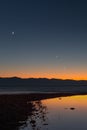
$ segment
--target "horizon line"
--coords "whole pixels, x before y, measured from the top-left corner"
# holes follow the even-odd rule
[[[30,77],[26,78],[17,76],[10,76],[6,77],[8,76],[5,77],[1,76],[0,78],[4,78],[2,79],[9,78],[7,79],[13,78],[26,79],[43,79],[54,80],[52,79],[57,80],[67,80],[80,81],[87,81],[87,79],[78,79],[66,78],[56,78],[52,77],[54,78],[42,77]]]

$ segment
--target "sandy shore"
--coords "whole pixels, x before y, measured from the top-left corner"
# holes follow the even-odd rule
[[[85,92],[81,93],[77,93],[73,92],[75,93],[67,92],[59,93],[55,93],[49,92],[51,93],[13,93],[15,94],[11,93],[5,94],[7,93],[3,94],[0,94],[0,105],[2,103],[17,102],[21,102],[32,101],[45,99],[59,97],[69,96],[78,95],[86,95],[87,93]]]

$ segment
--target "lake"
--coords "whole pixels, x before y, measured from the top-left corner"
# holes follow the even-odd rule
[[[2,103],[3,105],[1,106],[0,104],[0,123],[1,121],[0,128],[3,130],[7,129],[12,130],[66,130],[87,130],[87,95],[79,95],[77,96],[58,97],[54,98],[46,99],[42,100],[30,101],[27,100],[26,102],[22,100],[20,101],[22,102],[8,102]]]

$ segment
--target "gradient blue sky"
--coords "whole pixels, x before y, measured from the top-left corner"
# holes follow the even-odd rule
[[[83,79],[87,79],[87,2],[83,0],[1,0],[0,3],[0,76],[3,77],[13,76],[26,77],[37,77],[58,78],[64,78]],[[11,33],[14,32],[14,34]]]

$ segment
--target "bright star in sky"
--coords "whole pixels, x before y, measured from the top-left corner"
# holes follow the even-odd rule
[[[12,32],[12,35],[14,35],[14,32]]]

